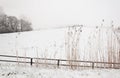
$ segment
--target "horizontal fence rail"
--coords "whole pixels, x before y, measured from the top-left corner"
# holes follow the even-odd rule
[[[43,58],[38,58],[26,57],[18,56],[4,55],[0,55],[0,57],[8,57],[9,59],[5,60],[7,59],[4,60],[0,59],[0,62],[9,62],[22,63],[26,63],[31,65],[32,66],[34,64],[39,64],[44,65],[45,64],[50,65],[54,65],[58,67],[63,66],[78,67],[91,67],[92,69],[97,68],[107,68],[120,69],[120,65],[120,63],[107,62],[103,62],[91,61],[86,61],[76,60],[72,60],[58,59]],[[78,63],[91,64],[89,65],[82,65],[68,64],[64,63],[66,64],[62,64],[62,62],[71,62]],[[119,65],[118,67],[113,67],[115,66],[111,67],[113,66],[109,67],[101,66],[97,66],[94,64],[102,64],[115,65]],[[27,59],[27,61],[23,61],[13,60],[9,60],[11,59],[9,58],[14,58],[19,59],[17,58],[23,59]],[[56,63],[49,63],[45,62],[47,63],[39,62],[42,61],[52,61]],[[34,61],[36,60],[40,60],[40,61],[36,62]]]

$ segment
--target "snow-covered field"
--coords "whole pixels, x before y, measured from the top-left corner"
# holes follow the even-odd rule
[[[65,46],[66,42],[65,43],[66,37],[66,30],[64,29],[56,29],[54,30],[36,31],[28,32],[16,33],[8,34],[4,34],[0,35],[0,54],[7,55],[16,55],[16,51],[17,52],[19,56],[26,56],[44,58],[51,58],[67,59],[67,54],[65,50]],[[46,67],[48,68],[42,67],[38,67],[40,68],[34,67],[17,65],[5,64],[4,65],[0,63],[0,78],[120,78],[120,69],[96,69],[92,70],[91,68],[87,69],[72,70],[65,68],[52,68]],[[99,49],[101,51],[104,57],[108,57],[106,56],[107,48],[107,41],[106,43],[107,34],[103,34],[106,33],[106,29],[102,30],[101,36],[102,37],[98,38],[98,30],[94,29],[93,30],[89,29],[90,30],[83,29],[82,33],[80,34],[79,51],[80,59],[83,60],[87,61],[89,58],[89,62],[91,60],[98,60],[98,62],[100,58],[96,59],[96,51]],[[98,42],[99,38],[101,42],[99,45],[102,45],[101,48],[98,48]],[[98,54],[101,58],[102,55]],[[92,33],[95,32],[95,34]],[[118,45],[119,44],[115,45],[118,46]],[[104,46],[103,44],[104,42]]]
[[[92,69],[76,70],[65,69],[51,68],[46,68],[38,67],[40,68],[34,67],[28,67],[20,66],[5,64],[6,65],[0,64],[0,78],[120,78],[120,69]]]
[[[68,45],[71,49],[72,45],[70,46],[69,43],[68,41],[70,40],[71,44],[74,37],[74,35],[69,37],[72,38],[68,40],[68,31],[67,29],[50,29],[48,30],[33,31],[27,32],[15,33],[5,34],[1,34],[0,37],[0,54],[6,55],[10,55],[27,56],[31,57],[48,58],[55,58],[64,59],[68,59],[68,54],[71,54],[66,45]],[[104,60],[100,58],[106,58],[108,53],[108,47],[110,47],[106,44],[108,43],[107,37],[109,37],[111,32],[111,30],[109,29],[101,29],[101,32],[99,32],[99,29],[93,28],[89,28],[83,27],[79,37],[79,47],[76,48],[79,48],[77,54],[79,58],[77,59],[84,60],[88,60],[88,59],[92,61],[97,61]],[[118,49],[118,44],[114,43],[116,46],[115,50],[114,52],[116,53]],[[97,56],[99,55],[99,56],[96,60],[96,56]],[[98,53],[96,54],[96,52],[100,52]],[[112,34],[114,35],[113,32]],[[100,34],[100,38],[99,36]],[[117,42],[117,40],[115,41]],[[114,39],[114,36],[113,37]]]

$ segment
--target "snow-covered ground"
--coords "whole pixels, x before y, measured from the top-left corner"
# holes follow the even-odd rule
[[[6,65],[0,64],[0,78],[120,78],[120,69],[92,69],[76,70],[65,69],[51,68],[46,68],[38,67],[40,68],[34,67],[30,67],[26,66],[28,67],[14,65],[4,64]]]
[[[0,35],[0,54],[7,55],[16,55],[16,51],[17,52],[19,56],[23,56],[38,57],[43,58],[41,57],[48,58],[54,58],[67,59],[67,54],[65,50],[65,45],[66,33],[67,33],[65,29],[56,29],[54,30],[50,30],[25,32],[20,33],[4,34]],[[10,65],[6,64],[4,65],[0,63],[0,78],[120,78],[120,69],[93,69],[95,70],[90,69],[86,69],[82,70],[83,69],[78,70],[74,70],[57,68],[51,68],[39,67],[39,68],[27,66]],[[95,59],[96,57],[95,52],[99,49],[100,49],[101,52],[103,52],[104,57],[108,57],[105,55],[107,51],[106,47],[107,47],[106,37],[107,39],[106,29],[102,30],[100,38],[98,38],[98,30],[95,29],[91,30],[92,29],[87,30],[84,28],[82,33],[80,35],[80,49],[79,54],[81,55],[80,58],[82,60],[88,60],[88,57],[91,56],[89,60],[97,60]],[[99,42],[101,46],[101,48],[99,48],[98,47],[98,40],[100,39],[101,43]],[[95,34],[92,33],[95,32]],[[98,57],[97,61],[99,59]],[[119,35],[118,33],[117,35]],[[104,46],[103,44],[104,42]],[[98,55],[100,55],[99,53]]]
[[[118,41],[116,38],[116,34],[115,36],[111,29],[103,28],[101,28],[101,30],[98,28],[89,28],[83,27],[81,32],[80,32],[78,43],[77,40],[76,35],[73,34],[73,29],[72,32],[69,32],[68,28],[58,29],[52,29],[26,32],[17,33],[1,34],[0,37],[0,54],[5,55],[15,55],[22,56],[35,57],[44,58],[48,58],[68,59],[74,59],[77,57],[78,60],[93,61],[103,61],[107,62],[108,60],[108,56],[109,48],[111,51],[114,50],[114,54],[116,54],[112,57],[113,59],[115,55],[117,57],[115,57],[117,60],[119,47]],[[78,46],[76,49],[76,44],[72,44],[76,42]],[[116,32],[118,37],[120,37],[119,36],[118,32]],[[68,31],[70,35],[69,37],[68,35]],[[75,53],[74,51],[76,51],[76,55]],[[111,48],[112,46],[114,49]],[[119,62],[119,59],[118,61],[115,62]],[[74,57],[71,56],[75,55],[74,56]],[[72,49],[74,48],[75,50]],[[109,42],[109,46],[108,44]],[[75,42],[72,42],[73,41]]]
[[[31,57],[48,58],[54,59],[56,58],[61,59],[65,59],[69,60],[67,57],[66,45],[67,33],[67,29],[55,29],[53,30],[43,30],[39,31],[23,32],[19,33],[3,34],[0,35],[0,54],[7,55],[16,55],[16,51],[18,54],[18,56],[27,56]],[[77,70],[73,71],[68,69],[45,69],[41,68],[27,67],[18,67],[17,65],[13,66],[9,65],[8,66],[0,65],[0,78],[42,78],[81,78],[120,78],[120,70],[97,69],[91,70],[93,69],[81,70]],[[95,28],[91,29],[83,28],[81,34],[80,32],[79,50],[78,55],[80,60],[91,61],[99,61],[103,60],[105,61],[107,60],[107,56],[106,56],[108,51],[107,50],[107,37],[111,36],[111,34],[108,34],[112,31],[111,30],[107,31],[107,29],[102,29],[100,34],[98,29]],[[116,39],[117,44],[116,46],[115,53],[117,52],[118,48],[118,42]],[[6,60],[5,59],[7,58],[0,57],[0,59]],[[113,33],[113,39],[115,35]],[[96,55],[96,52],[100,52],[98,53]],[[118,61],[115,62],[119,62],[119,59]],[[100,55],[99,56],[99,57],[96,56]],[[100,35],[100,39],[99,37]]]

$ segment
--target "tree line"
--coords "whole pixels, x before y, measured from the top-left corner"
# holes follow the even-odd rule
[[[0,12],[0,33],[6,33],[19,32],[27,31],[31,31],[34,29],[30,26],[32,26],[32,23],[28,20],[23,18],[19,19],[17,17],[13,16],[9,16],[6,14],[2,12]]]

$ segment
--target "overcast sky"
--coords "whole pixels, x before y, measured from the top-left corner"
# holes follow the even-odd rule
[[[105,19],[105,24],[106,26],[110,24],[111,20],[113,20],[115,25],[119,25],[120,27],[120,0],[0,0],[0,5],[4,10],[6,14],[13,15],[19,17],[23,15],[29,17],[33,24],[33,27],[36,28],[45,27],[62,26],[77,24],[81,24],[90,26],[94,25],[100,25],[102,19]]]

